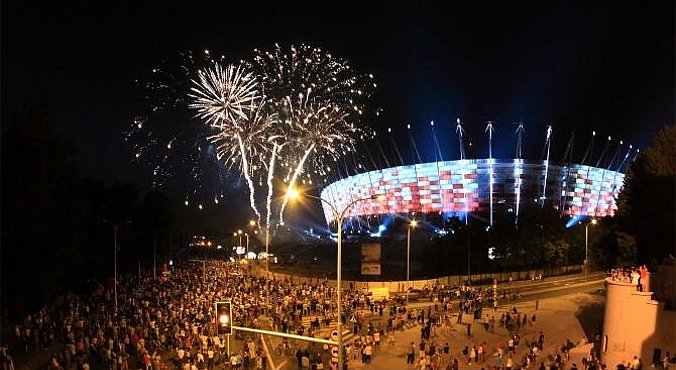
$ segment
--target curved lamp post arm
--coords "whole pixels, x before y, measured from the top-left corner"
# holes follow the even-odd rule
[[[316,199],[327,204],[333,213],[336,220],[340,219],[344,219],[345,215],[350,208],[355,204],[362,201],[371,200],[376,200],[379,196],[375,194],[367,198],[359,198],[353,200],[344,207],[342,211],[339,212],[333,203],[321,197],[316,196],[308,194],[304,194],[305,197]]]
[[[373,195],[368,198],[364,198],[356,199],[346,205],[340,213],[332,203],[325,199],[316,196],[305,194],[307,197],[319,200],[327,204],[334,214],[337,224],[337,274],[336,279],[337,291],[337,317],[338,345],[338,369],[343,370],[343,343],[342,320],[341,274],[342,262],[342,224],[345,214],[349,208],[358,202],[373,199],[378,199],[378,195]]]

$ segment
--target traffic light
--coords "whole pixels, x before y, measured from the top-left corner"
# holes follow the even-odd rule
[[[222,335],[220,334],[228,335],[232,334],[232,307],[231,302],[216,302],[216,318],[217,334]]]

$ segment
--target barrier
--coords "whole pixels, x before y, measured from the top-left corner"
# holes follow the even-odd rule
[[[571,265],[554,268],[544,269],[535,269],[519,271],[476,274],[472,274],[469,279],[474,285],[491,284],[496,278],[500,284],[510,280],[515,281],[533,279],[540,276],[543,278],[578,273],[582,273],[584,265]],[[349,288],[358,289],[381,288],[387,288],[391,292],[401,292],[410,288],[421,288],[426,285],[429,286],[436,284],[441,284],[449,286],[462,284],[468,280],[468,275],[454,275],[430,279],[403,281],[363,281],[347,280],[343,279],[341,282],[343,289]],[[325,282],[332,286],[336,286],[336,281],[332,279],[312,277],[306,277],[269,271],[259,266],[251,271],[255,274],[271,279],[282,280],[288,280],[294,283],[306,283],[312,285],[318,285]]]

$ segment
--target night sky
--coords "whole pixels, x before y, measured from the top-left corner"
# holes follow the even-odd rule
[[[121,5],[116,2],[38,2],[10,0],[2,1],[2,120],[3,128],[25,99],[41,95],[47,98],[59,131],[78,148],[81,172],[110,181],[133,181],[144,187],[152,169],[131,161],[133,154],[122,133],[128,129],[139,106],[134,79],[147,73],[162,60],[171,59],[183,50],[215,50],[236,60],[249,58],[253,49],[271,49],[275,42],[284,45],[305,43],[322,48],[349,61],[358,72],[373,73],[378,84],[373,103],[384,110],[379,121],[371,123],[377,131],[412,124],[424,136],[433,119],[444,142],[457,143],[453,131],[456,116],[465,121],[469,140],[482,140],[486,120],[496,120],[497,135],[503,137],[512,151],[514,121],[523,121],[528,136],[540,147],[546,124],[552,124],[559,143],[564,143],[573,128],[577,128],[581,148],[592,129],[644,148],[661,125],[674,122],[674,1],[628,2],[600,1],[588,2],[506,2],[476,7],[472,2],[427,2],[403,7],[385,6],[383,2],[341,2],[281,2],[225,1],[198,5],[195,1],[176,3],[166,1]]]

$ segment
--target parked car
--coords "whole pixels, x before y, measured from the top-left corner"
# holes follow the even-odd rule
[[[409,288],[407,291],[399,294],[398,297],[400,300],[405,301],[408,299],[408,301],[415,301],[427,298],[427,293],[424,291],[420,289],[414,288]]]

